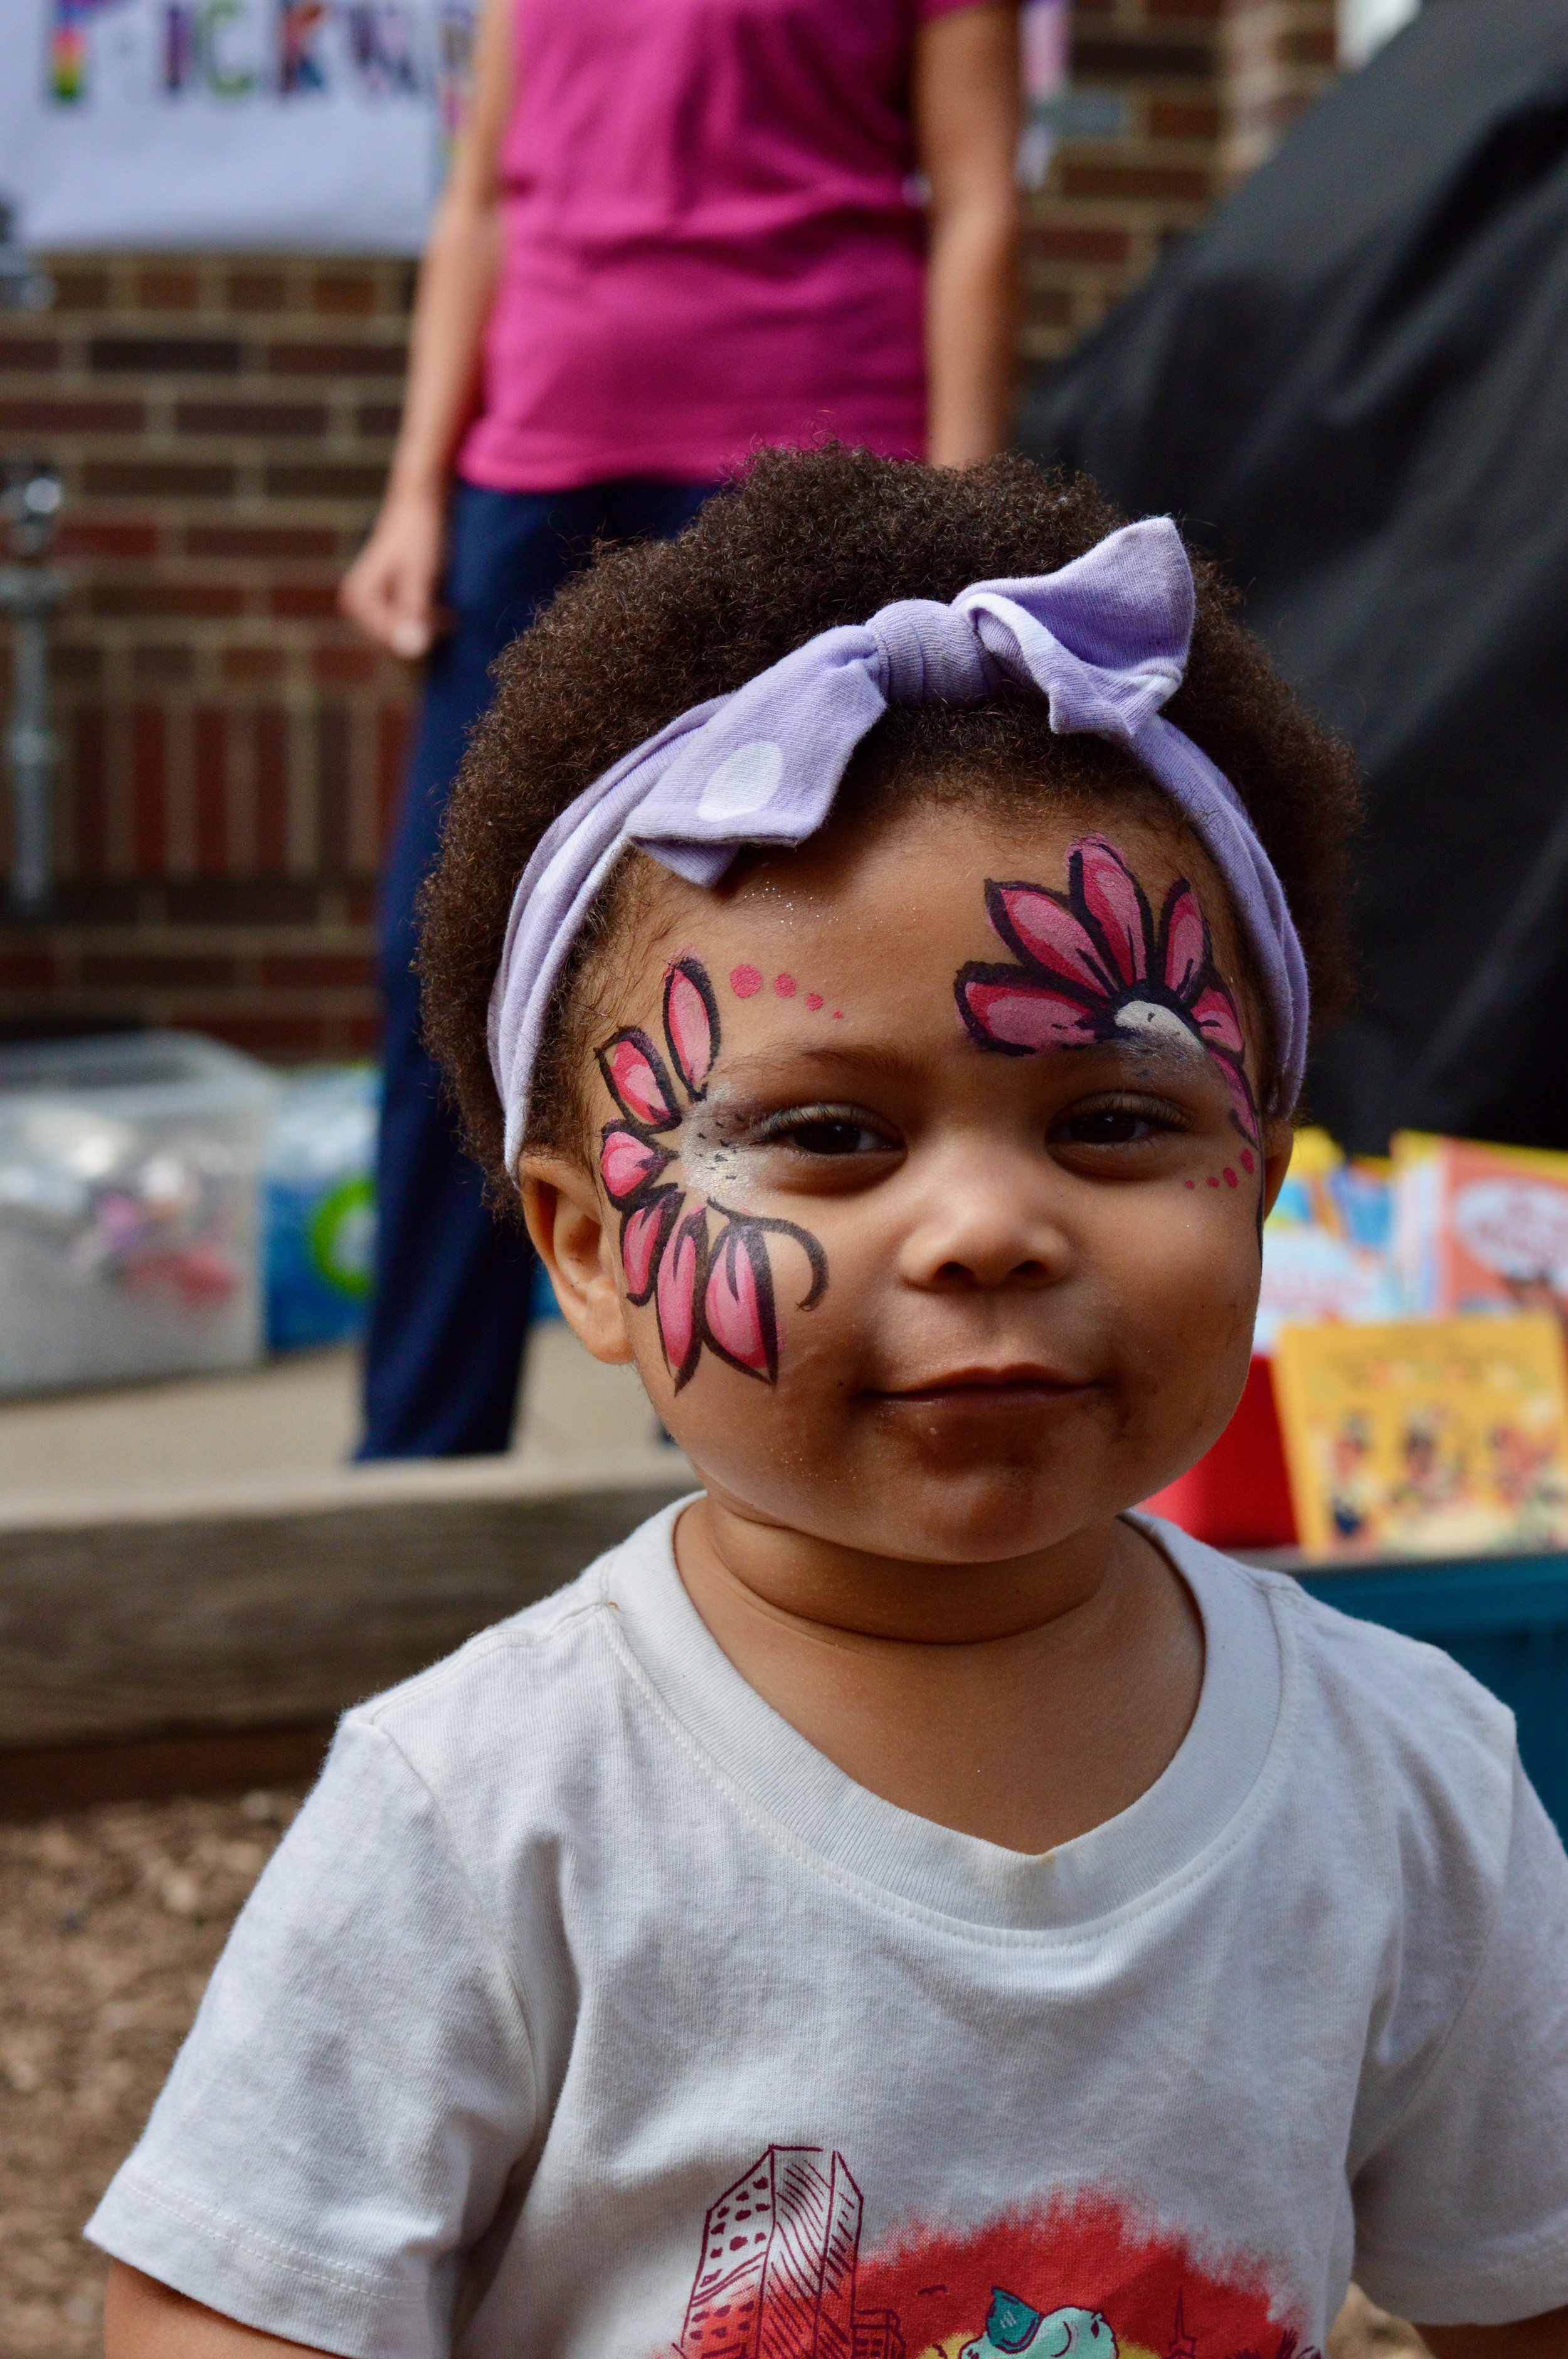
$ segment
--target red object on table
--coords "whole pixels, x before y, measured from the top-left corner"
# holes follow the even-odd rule
[[[1293,1545],[1297,1536],[1269,1359],[1254,1356],[1245,1387],[1229,1424],[1204,1457],[1176,1480],[1141,1504],[1149,1512],[1166,1517],[1200,1540],[1220,1548]]]

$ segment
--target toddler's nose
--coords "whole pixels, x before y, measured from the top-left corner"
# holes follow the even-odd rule
[[[1071,1266],[1072,1248],[1060,1228],[1024,1201],[1024,1193],[999,1174],[952,1178],[933,1188],[906,1234],[901,1256],[901,1273],[909,1284],[949,1289],[1048,1287],[1060,1281]]]

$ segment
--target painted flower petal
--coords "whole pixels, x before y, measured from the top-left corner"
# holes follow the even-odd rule
[[[1058,896],[1043,887],[1025,884],[989,884],[987,887],[988,912],[999,934],[1025,960],[1097,996],[1106,995],[1111,984],[1098,950],[1076,914]]]
[[[650,1140],[613,1125],[602,1133],[600,1169],[605,1188],[612,1202],[619,1206],[627,1202],[647,1181],[657,1177],[672,1160],[671,1155]]]
[[[692,1375],[700,1351],[701,1334],[697,1312],[706,1245],[706,1207],[701,1207],[682,1220],[659,1259],[655,1287],[656,1314],[665,1359],[678,1388]]]
[[[776,1370],[777,1343],[771,1267],[763,1237],[741,1219],[733,1219],[722,1231],[710,1261],[704,1299],[704,1316],[709,1342],[728,1360],[745,1370],[771,1380]]]
[[[682,960],[672,965],[666,977],[664,1003],[665,1031],[677,1071],[693,1096],[700,1095],[719,1044],[719,1018],[717,1004],[706,970],[697,960]]]
[[[645,1033],[634,1028],[619,1033],[599,1054],[599,1063],[608,1087],[625,1114],[632,1119],[656,1130],[672,1127],[680,1118],[669,1076],[661,1054]]]
[[[1055,1049],[1084,1046],[1095,1038],[1093,1015],[1076,1001],[1067,999],[1021,973],[992,968],[959,973],[957,988],[959,1009],[970,1036],[983,1048],[1015,1055],[1037,1053]]]
[[[1191,1008],[1192,1017],[1211,1047],[1224,1049],[1238,1057],[1244,1053],[1244,1041],[1237,1008],[1228,993],[1222,985],[1213,984],[1202,993]]]
[[[1173,886],[1166,901],[1162,922],[1164,982],[1177,997],[1185,997],[1194,991],[1209,957],[1207,929],[1199,905],[1191,886],[1183,880]]]
[[[644,1304],[652,1295],[659,1256],[684,1200],[681,1191],[674,1187],[658,1191],[648,1202],[628,1214],[622,1226],[621,1246],[629,1298],[633,1304]]]
[[[1260,1145],[1260,1125],[1255,1102],[1242,1065],[1225,1057],[1217,1057],[1215,1060],[1220,1064],[1232,1097],[1234,1117],[1243,1136],[1254,1146]]]
[[[1147,978],[1152,944],[1152,919],[1145,896],[1116,848],[1101,836],[1081,838],[1069,851],[1068,868],[1071,892],[1102,932],[1122,984],[1129,984]]]

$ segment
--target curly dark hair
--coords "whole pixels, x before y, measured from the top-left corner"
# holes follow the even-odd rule
[[[486,1055],[486,1010],[515,883],[546,825],[607,766],[693,704],[737,688],[815,635],[902,598],[949,600],[976,580],[1051,571],[1087,550],[1124,521],[1093,484],[1007,455],[957,473],[831,445],[804,452],[766,452],[674,542],[603,549],[498,662],[496,701],[475,732],[453,792],[438,869],[425,893],[420,955],[426,1036],[455,1093],[469,1146],[503,1201],[503,1117]],[[1353,756],[1309,718],[1236,615],[1238,598],[1209,562],[1195,555],[1196,619],[1186,678],[1166,709],[1237,786],[1283,884],[1303,941],[1319,1023],[1342,1011],[1351,984],[1345,913],[1347,843],[1359,807]],[[1043,701],[1017,692],[969,708],[893,708],[867,736],[844,780],[839,804],[960,792],[1017,805],[1044,799],[1163,802],[1130,756],[1098,738],[1053,736]],[[578,1152],[586,1131],[581,1079],[609,971],[631,944],[652,864],[627,859],[605,886],[557,984],[534,1085],[528,1143]]]

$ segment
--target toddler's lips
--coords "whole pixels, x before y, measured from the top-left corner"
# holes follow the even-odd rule
[[[946,1373],[921,1385],[883,1390],[872,1396],[892,1404],[995,1412],[1012,1408],[1037,1408],[1083,1395],[1096,1388],[1092,1382],[1038,1365],[1012,1365],[993,1369],[969,1367]]]

